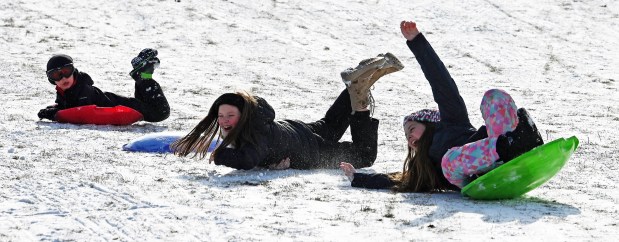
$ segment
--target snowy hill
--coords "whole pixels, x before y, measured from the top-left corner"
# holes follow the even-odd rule
[[[98,241],[248,241],[451,241],[602,241],[615,239],[619,234],[619,162],[619,98],[617,94],[619,57],[619,3],[615,1],[526,0],[420,1],[391,0],[385,1],[252,1],[234,0],[212,1],[180,0],[136,1],[21,0],[0,2],[0,138],[0,241]],[[475,126],[483,123],[478,107],[485,90],[499,87],[511,93],[518,106],[526,107],[534,117],[546,141],[576,135],[582,143],[565,167],[549,182],[518,199],[499,201],[474,201],[455,193],[429,194],[401,194],[352,188],[339,170],[237,171],[195,159],[120,151],[123,144],[145,134],[166,131],[188,131],[204,117],[212,101],[222,93],[244,89],[267,99],[277,112],[277,119],[319,120],[343,87],[339,72],[365,58],[389,51],[399,57],[406,69],[382,78],[372,90],[377,106],[373,116],[380,119],[378,160],[366,173],[400,171],[407,146],[401,127],[401,117],[421,108],[435,107],[429,86],[400,33],[398,24],[403,20],[415,20],[455,78]],[[154,76],[164,90],[172,108],[171,118],[159,123],[141,122],[127,127],[61,124],[38,120],[36,113],[54,101],[55,91],[45,78],[45,63],[53,54],[64,53],[74,57],[76,68],[91,75],[100,89],[131,97],[133,93],[130,59],[145,47],[157,48],[162,63]]]

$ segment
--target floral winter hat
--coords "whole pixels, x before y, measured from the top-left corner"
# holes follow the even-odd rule
[[[407,124],[405,123],[409,121],[426,122],[431,122],[436,123],[440,121],[440,114],[438,110],[428,109],[422,109],[404,117],[404,118],[403,124]]]

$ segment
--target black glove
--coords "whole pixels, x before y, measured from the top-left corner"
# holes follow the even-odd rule
[[[38,117],[41,119],[48,119],[54,121],[55,121],[55,116],[59,109],[54,107],[47,107],[49,108],[41,109],[38,113]]]

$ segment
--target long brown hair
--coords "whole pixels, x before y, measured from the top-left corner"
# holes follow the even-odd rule
[[[239,121],[236,126],[221,142],[213,152],[213,156],[222,149],[232,144],[237,148],[241,147],[248,143],[255,145],[256,141],[254,133],[249,124],[253,116],[253,113],[257,106],[257,101],[255,97],[244,91],[222,94],[212,105],[206,117],[200,121],[196,127],[188,134],[170,145],[175,155],[184,156],[188,156],[190,153],[195,152],[192,158],[199,154],[199,159],[205,158],[211,143],[217,136],[220,130],[217,120],[218,118],[219,106],[223,104],[230,104],[225,100],[236,99],[232,102],[236,103],[237,108],[241,106]]]
[[[418,148],[415,152],[414,148],[408,147],[408,153],[403,166],[403,171],[400,173],[390,174],[390,178],[397,184],[393,188],[394,191],[399,192],[431,192],[443,190],[444,188],[437,176],[443,174],[437,174],[435,170],[432,162],[429,156],[429,150],[432,144],[432,140],[436,129],[435,123],[431,122],[419,122],[425,125],[425,130],[418,142]]]

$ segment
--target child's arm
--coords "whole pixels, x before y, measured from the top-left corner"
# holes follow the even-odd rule
[[[213,158],[216,165],[222,165],[233,168],[237,169],[248,170],[252,169],[258,165],[261,160],[258,157],[258,153],[256,149],[252,147],[244,147],[243,149],[225,148],[219,151]]]
[[[256,146],[250,144],[246,144],[239,148],[224,148],[216,153],[217,154],[211,157],[212,161],[217,165],[222,165],[237,169],[248,170],[252,169],[259,165],[266,158],[267,154],[267,148],[263,146],[265,146],[267,141],[265,137],[259,137]]]
[[[394,181],[390,179],[390,178],[387,174],[377,173],[354,173],[354,177],[351,182],[351,186],[356,187],[374,189],[387,189],[391,188],[396,185]]]
[[[351,182],[351,186],[356,187],[374,189],[387,189],[392,187],[396,184],[390,178],[387,174],[376,173],[372,174],[362,173],[357,173],[353,166],[350,163],[342,162],[340,164],[341,169]]]
[[[418,31],[415,23],[403,21],[401,25],[401,29],[403,36],[407,39],[406,43],[415,56],[426,78],[431,86],[435,102],[438,104],[441,117],[441,121],[452,123],[470,123],[467,110],[464,101],[460,95],[456,84],[450,75],[447,69],[423,34]]]

